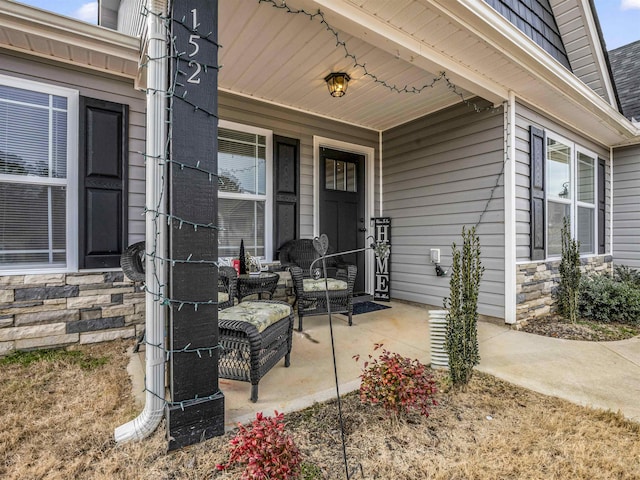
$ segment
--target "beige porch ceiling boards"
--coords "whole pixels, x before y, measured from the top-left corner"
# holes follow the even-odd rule
[[[221,66],[219,84],[221,89],[377,130],[383,130],[460,102],[460,97],[450,91],[444,79],[419,94],[393,92],[364,74],[362,68],[354,68],[352,59],[346,58],[344,49],[336,44],[336,38],[317,18],[313,20],[302,14],[292,14],[266,3],[259,4],[257,0],[220,0],[220,60]],[[358,26],[346,33],[333,23],[333,19],[340,23],[339,16],[327,14],[327,22],[339,32],[340,40],[345,42],[349,51],[372,73],[388,84],[393,84],[399,87],[421,87],[432,82],[444,69],[439,66],[430,72],[416,63],[417,59],[390,44],[388,52],[369,42],[372,34]],[[338,99],[329,97],[324,78],[331,71],[346,71],[351,77],[348,94]],[[293,9],[302,8],[313,13],[323,9],[305,2],[288,0],[287,5]],[[474,93],[458,88],[465,98],[472,98]]]

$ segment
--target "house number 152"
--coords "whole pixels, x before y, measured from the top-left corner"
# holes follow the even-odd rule
[[[200,80],[199,75],[202,68],[200,63],[194,60],[189,60],[188,66],[191,68],[195,67],[195,71],[187,80],[188,83],[196,84],[200,84]],[[191,34],[188,43],[194,48],[188,55],[189,58],[196,56],[201,48],[197,42],[200,38],[199,35]],[[192,17],[192,31],[197,31],[198,24],[197,21],[197,9],[191,9]]]

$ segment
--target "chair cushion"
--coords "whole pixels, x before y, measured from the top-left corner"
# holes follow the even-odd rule
[[[328,290],[330,291],[347,290],[348,286],[346,281],[331,278],[327,278],[326,287],[325,289],[325,279],[303,279],[303,290],[306,292],[323,291]]]
[[[229,299],[229,294],[226,292],[218,292],[218,303],[223,303],[228,301]]]
[[[246,301],[234,306],[220,311],[218,315],[219,320],[228,320],[243,321],[254,325],[259,332],[263,332],[266,328],[282,319],[291,315],[291,308],[288,304],[282,303],[274,303],[254,301]]]

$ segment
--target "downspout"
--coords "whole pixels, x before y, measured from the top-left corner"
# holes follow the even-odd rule
[[[614,262],[613,258],[614,252],[614,245],[613,241],[614,237],[614,221],[613,223],[614,212],[614,150],[612,146],[609,149],[610,173],[610,200],[609,198],[610,205],[609,226],[610,232],[609,236],[610,246],[610,254],[612,259],[611,264],[611,272],[613,275],[614,269]],[[605,222],[606,220],[606,204],[605,206]],[[605,176],[605,187],[606,185],[606,174]],[[607,250],[605,244],[605,255]]]
[[[383,132],[379,130],[379,216],[383,216],[383,163],[382,165],[383,157]]]
[[[163,417],[165,404],[165,369],[164,338],[166,309],[158,299],[162,299],[166,281],[166,271],[162,259],[166,250],[166,223],[158,213],[166,212],[164,194],[165,169],[163,160],[166,156],[167,150],[166,140],[167,136],[166,116],[167,105],[167,34],[163,20],[166,10],[166,0],[147,0],[148,54],[147,74],[146,161],[146,252],[152,254],[146,256],[145,266],[147,290],[145,300],[146,315],[145,330],[146,343],[145,354],[145,407],[138,417],[127,423],[116,428],[114,434],[116,442],[125,442],[133,440],[142,440],[155,431]]]
[[[505,109],[504,116],[505,127],[504,178],[504,230],[505,257],[504,270],[505,292],[504,309],[505,323],[510,324],[516,323],[516,225],[516,208],[515,204],[516,188],[515,158],[516,152],[515,138],[516,140],[515,95],[513,91],[509,91],[508,101],[503,104]]]

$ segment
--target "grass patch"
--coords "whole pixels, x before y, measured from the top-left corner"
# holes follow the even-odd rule
[[[586,320],[582,320],[577,323],[587,327],[605,336],[617,339],[621,339],[630,338],[640,334],[640,327],[626,324],[620,324],[602,323]]]
[[[49,350],[25,351],[18,351],[0,359],[0,366],[9,365],[19,365],[23,367],[27,367],[34,363],[40,362],[55,363],[65,363],[79,366],[82,370],[92,370],[107,364],[109,358],[105,357],[96,357],[91,355],[85,351],[79,350],[47,349]]]

